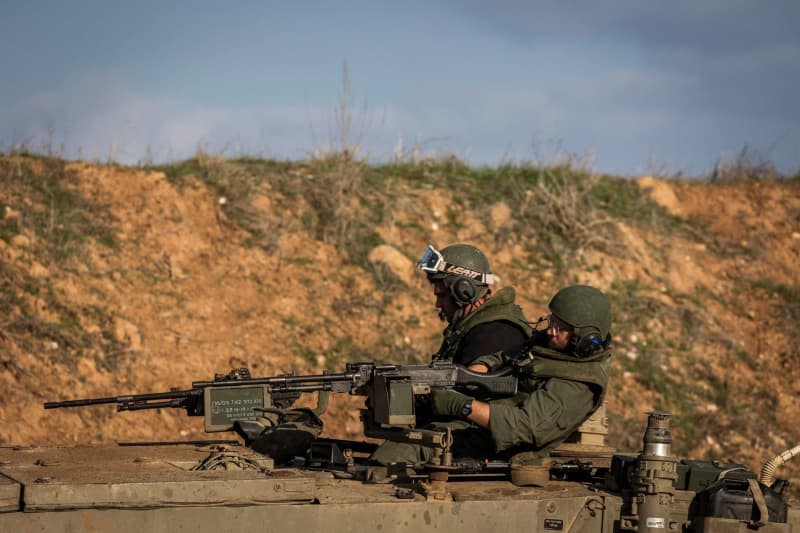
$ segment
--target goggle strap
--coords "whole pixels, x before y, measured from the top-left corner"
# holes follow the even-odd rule
[[[467,277],[474,280],[483,285],[490,285],[495,283],[496,279],[495,275],[490,273],[485,273],[477,271],[458,265],[445,262],[443,266],[438,271],[454,275]]]
[[[438,272],[460,276],[468,277],[483,285],[490,285],[496,282],[496,278],[493,274],[477,271],[458,265],[445,262],[441,252],[429,244],[425,250],[417,263],[417,268],[426,272],[434,274]],[[428,266],[432,258],[437,258],[434,266]]]

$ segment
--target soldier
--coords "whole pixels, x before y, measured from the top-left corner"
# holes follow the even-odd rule
[[[433,288],[440,319],[449,323],[443,332],[443,342],[432,358],[452,361],[467,366],[477,357],[499,352],[519,350],[530,336],[532,330],[520,307],[514,303],[516,291],[511,287],[505,287],[493,294],[490,285],[494,284],[495,277],[484,254],[475,247],[467,244],[452,244],[439,251],[432,245],[428,245],[417,264],[417,268],[424,271]],[[370,456],[373,462],[384,464],[408,459],[409,453],[416,454],[415,448],[409,448],[409,444],[386,441]],[[432,419],[430,405],[417,404],[417,421],[424,423]]]
[[[516,293],[512,287],[505,287],[493,294],[490,286],[495,282],[495,276],[491,273],[488,260],[480,250],[468,244],[452,244],[439,251],[431,245],[426,248],[416,267],[425,272],[433,289],[440,318],[448,323],[443,333],[443,342],[432,358],[448,360],[467,366],[478,356],[519,348],[530,337],[531,329],[519,306],[514,303]]]
[[[575,285],[559,290],[549,303],[550,314],[539,321],[547,320],[547,329],[536,331],[521,351],[500,353],[478,357],[469,368],[485,372],[511,366],[519,378],[520,393],[512,398],[481,401],[454,390],[436,389],[432,391],[431,401],[434,414],[452,419],[432,425],[441,428],[445,424],[453,429],[453,457],[491,458],[510,458],[512,463],[520,465],[535,463],[568,436],[602,404],[610,370],[611,310],[608,297],[596,288],[584,285]],[[404,443],[392,447],[393,455],[374,455],[373,459],[382,464],[401,462],[418,465],[429,461],[433,454],[432,448]]]

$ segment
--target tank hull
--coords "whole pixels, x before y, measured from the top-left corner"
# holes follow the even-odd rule
[[[328,472],[293,469],[273,469],[269,459],[241,447],[203,443],[178,443],[174,444],[62,448],[0,448],[0,532],[76,532],[165,533],[183,530],[210,533],[223,531],[254,532],[323,531],[330,533],[358,530],[387,532],[398,531],[436,531],[483,532],[492,529],[503,531],[599,533],[622,531],[625,497],[581,482],[553,481],[542,487],[518,487],[506,480],[473,478],[449,480],[445,490],[421,493],[396,484],[367,484],[351,479],[340,479]],[[191,469],[221,450],[251,461],[262,470],[225,469],[213,471]],[[792,508],[788,523],[773,531],[800,531],[800,516]],[[727,531],[721,521],[707,521],[702,531]],[[677,516],[688,514],[688,506],[680,502],[674,510]],[[774,530],[768,526],[759,530],[768,533]]]

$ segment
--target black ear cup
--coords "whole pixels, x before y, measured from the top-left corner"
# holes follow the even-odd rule
[[[450,286],[451,295],[458,306],[463,307],[470,305],[476,301],[478,292],[474,283],[471,279],[463,277],[457,277]]]
[[[604,348],[604,343],[602,338],[597,330],[588,333],[580,337],[577,341],[575,348],[575,352],[578,357],[588,357]]]

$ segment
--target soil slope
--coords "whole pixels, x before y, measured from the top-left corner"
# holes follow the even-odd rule
[[[486,251],[502,283],[517,287],[519,302],[530,320],[545,314],[548,297],[563,284],[592,283],[611,294],[615,307],[615,361],[608,401],[612,445],[638,451],[647,410],[672,411],[676,449],[685,456],[739,461],[757,470],[763,461],[800,442],[800,344],[800,187],[797,180],[746,180],[712,183],[641,178],[634,183],[588,176],[541,187],[531,183],[492,194],[452,187],[439,174],[472,172],[459,167],[396,168],[375,177],[365,165],[318,162],[290,164],[205,160],[159,169],[128,168],[18,156],[0,157],[0,387],[0,444],[59,444],[202,438],[202,421],[175,410],[116,413],[112,406],[43,411],[42,401],[166,390],[246,365],[256,375],[341,369],[347,360],[422,362],[437,348],[441,329],[425,279],[414,271],[413,261],[427,243],[471,242]],[[325,417],[328,436],[359,437],[358,399],[339,396]],[[603,197],[602,185],[618,187],[638,208],[616,207],[620,194]],[[783,474],[800,481],[800,468],[791,465]],[[569,214],[570,200],[583,208]]]

